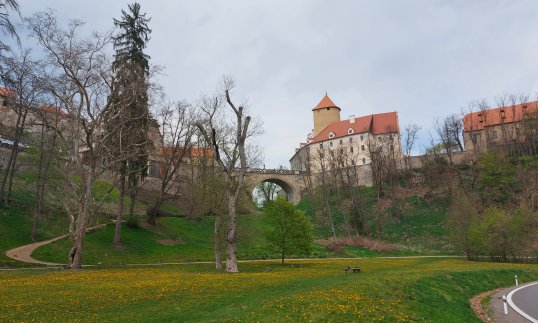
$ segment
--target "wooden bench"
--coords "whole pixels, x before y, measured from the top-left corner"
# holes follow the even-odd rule
[[[348,273],[351,269],[353,273],[359,273],[361,271],[359,267],[350,268],[348,265],[345,269],[345,272]]]

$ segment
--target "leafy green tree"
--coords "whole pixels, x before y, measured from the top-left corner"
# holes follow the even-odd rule
[[[464,252],[469,259],[472,253],[469,229],[473,220],[478,217],[478,213],[473,202],[470,197],[465,194],[460,190],[458,190],[453,193],[451,205],[447,217],[447,223],[449,231],[449,241],[455,246],[457,250]]]
[[[131,191],[131,204],[136,198],[136,190],[139,180],[145,176],[148,160],[148,149],[149,107],[148,98],[149,56],[144,53],[151,31],[148,26],[150,19],[146,18],[146,14],[140,12],[140,4],[136,3],[128,5],[128,12],[122,10],[122,16],[120,20],[114,19],[115,26],[119,28],[119,32],[113,39],[116,52],[113,67],[115,74],[115,80],[112,93],[109,99],[111,103],[106,115],[105,128],[105,136],[109,137],[107,148],[108,159],[112,161],[113,168],[119,175],[119,197],[114,245],[118,246],[122,243],[120,238],[126,180],[128,180]]]
[[[255,199],[258,206],[263,206],[265,205],[276,198],[278,192],[281,188],[277,184],[270,182],[261,182],[263,183],[258,184],[255,189],[255,195],[256,193]]]
[[[532,211],[524,208],[519,208],[512,211],[496,207],[491,207],[484,210],[484,212],[480,217],[476,217],[471,220],[468,231],[469,243],[469,247],[473,255],[489,255],[492,260],[509,261],[510,257],[514,260],[520,256],[525,256],[534,255],[536,248],[535,242],[537,231],[536,218]]]
[[[268,229],[265,233],[267,240],[278,250],[281,255],[281,261],[284,265],[285,256],[294,253],[300,253],[309,254],[311,251],[312,238],[311,225],[309,220],[302,211],[298,210],[284,198],[279,196],[278,198],[267,205],[264,213],[268,223]]]

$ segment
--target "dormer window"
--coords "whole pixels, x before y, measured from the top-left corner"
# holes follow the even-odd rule
[[[354,129],[353,128],[349,128],[347,132],[349,134],[353,134],[354,133]]]
[[[331,139],[335,137],[335,134],[332,132],[330,132],[329,135],[329,139]]]

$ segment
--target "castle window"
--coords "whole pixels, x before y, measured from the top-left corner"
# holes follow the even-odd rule
[[[497,139],[498,138],[497,131],[494,130],[492,133],[492,139]]]
[[[341,138],[339,142],[341,146],[343,144],[343,140]]]
[[[473,144],[477,144],[478,140],[478,136],[477,134],[473,134],[472,133],[471,138]]]
[[[389,140],[393,140],[393,135],[391,134],[389,134]]]
[[[334,157],[334,151],[330,150],[330,156],[333,157]]]
[[[330,110],[329,106],[327,109],[328,110]]]
[[[319,146],[321,150],[323,147],[323,143],[320,143]]]
[[[329,138],[331,139],[335,137],[335,134],[332,132],[329,133]]]
[[[352,143],[353,141],[353,137],[349,137],[349,142]]]
[[[354,129],[353,128],[349,128],[348,130],[348,134],[353,134],[354,133]]]
[[[366,164],[366,160],[364,157],[362,160],[363,165],[364,164]]]
[[[389,150],[394,151],[394,147],[391,143],[390,148],[391,149]]]
[[[364,135],[360,135],[360,140],[363,141],[364,139]]]
[[[353,147],[350,147],[350,152],[353,153]]]
[[[319,155],[319,157],[322,158],[325,156],[323,154],[320,150]]]
[[[332,148],[333,145],[333,142],[331,141],[330,140],[329,144]]]
[[[365,151],[365,146],[363,145],[361,145],[361,151]]]

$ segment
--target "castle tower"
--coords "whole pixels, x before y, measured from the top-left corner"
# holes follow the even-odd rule
[[[332,123],[340,121],[340,113],[341,109],[335,105],[331,99],[326,94],[316,107],[312,109],[313,113],[314,127],[314,136],[318,134],[325,128]]]

